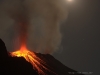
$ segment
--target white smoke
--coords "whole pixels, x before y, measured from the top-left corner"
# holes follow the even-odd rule
[[[4,12],[0,14],[1,16],[4,15],[4,16],[0,18],[0,22],[5,21],[5,23],[2,23],[2,26],[0,28],[3,26],[4,26],[2,32],[5,29],[10,28],[12,25],[12,24],[9,23],[12,23],[13,23],[13,25],[13,26],[19,23],[16,22],[21,22],[23,20],[28,22],[27,28],[28,27],[29,27],[28,32],[28,34],[27,45],[29,49],[34,50],[38,52],[49,53],[51,53],[57,50],[57,49],[60,45],[61,41],[60,24],[60,23],[66,19],[67,15],[66,1],[64,0],[4,0],[0,6],[0,11]],[[13,21],[14,22],[16,23],[14,24]],[[10,22],[8,23],[6,22]]]

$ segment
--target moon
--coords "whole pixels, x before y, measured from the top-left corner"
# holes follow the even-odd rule
[[[74,0],[68,0],[66,1],[72,2]]]

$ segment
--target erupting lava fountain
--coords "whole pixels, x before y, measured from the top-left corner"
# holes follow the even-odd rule
[[[12,57],[23,57],[34,66],[32,67],[37,71],[39,75],[46,75],[45,71],[48,71],[54,73],[56,75],[55,73],[51,71],[47,68],[44,66],[47,66],[45,62],[39,58],[38,58],[34,52],[29,51],[26,47],[27,46],[23,44],[20,49],[21,50],[14,51],[16,52],[11,52]]]

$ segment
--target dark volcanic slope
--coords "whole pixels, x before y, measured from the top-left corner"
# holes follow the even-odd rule
[[[57,60],[52,56],[48,54],[44,54],[36,53],[37,57],[38,57],[44,61],[45,61],[45,63],[49,66],[47,66],[50,70],[54,72],[58,75],[82,75],[84,74],[80,74],[76,71],[67,67]],[[54,75],[52,72],[52,74],[48,72],[46,73],[49,75]]]
[[[2,62],[0,62],[0,75],[38,75],[34,69],[33,68],[31,64],[27,62],[24,58],[20,57],[21,58],[15,57],[11,58],[13,57],[8,57],[7,60],[6,60]]]
[[[4,42],[0,39],[0,75],[38,75],[38,73],[36,72],[36,70],[34,70],[31,64],[25,60],[23,57],[12,57],[8,53],[6,49]],[[74,72],[74,75],[82,75],[82,74],[76,74],[77,72],[65,66],[61,63],[52,56],[48,54],[40,54],[40,53],[35,53],[37,57],[38,57],[45,62],[45,64],[47,64],[47,66],[46,67],[50,70],[51,70],[52,72],[49,72],[49,71],[45,71],[43,70],[47,75],[55,75],[54,73],[56,73],[57,75],[73,75],[72,73]],[[53,74],[52,72],[54,72]]]
[[[0,39],[0,75],[38,75],[34,69],[33,69],[32,65],[28,62],[22,57],[18,58],[19,57],[11,57],[7,51],[7,50],[3,41]]]

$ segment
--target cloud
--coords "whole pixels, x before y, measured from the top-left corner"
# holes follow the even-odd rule
[[[38,52],[47,53],[51,53],[57,50],[60,45],[61,41],[61,37],[60,27],[60,23],[64,21],[67,17],[67,9],[65,0],[4,0],[0,6],[1,7],[0,10],[3,12],[1,13],[0,14],[1,15],[0,22],[2,25],[3,29],[0,29],[3,32],[8,29],[12,27],[13,30],[14,26],[18,27],[19,28],[15,28],[14,32],[17,34],[13,34],[13,38],[19,42],[16,42],[16,45],[19,45],[19,43],[22,42],[20,38],[22,38],[26,37],[25,39],[27,42],[27,47],[31,50],[37,51]],[[20,41],[16,38],[17,36],[20,40]],[[1,35],[1,37],[3,36],[5,35]],[[10,31],[9,34],[11,33]],[[5,22],[3,23],[1,22]],[[5,16],[2,16],[3,15]],[[6,38],[6,35],[5,36]]]

